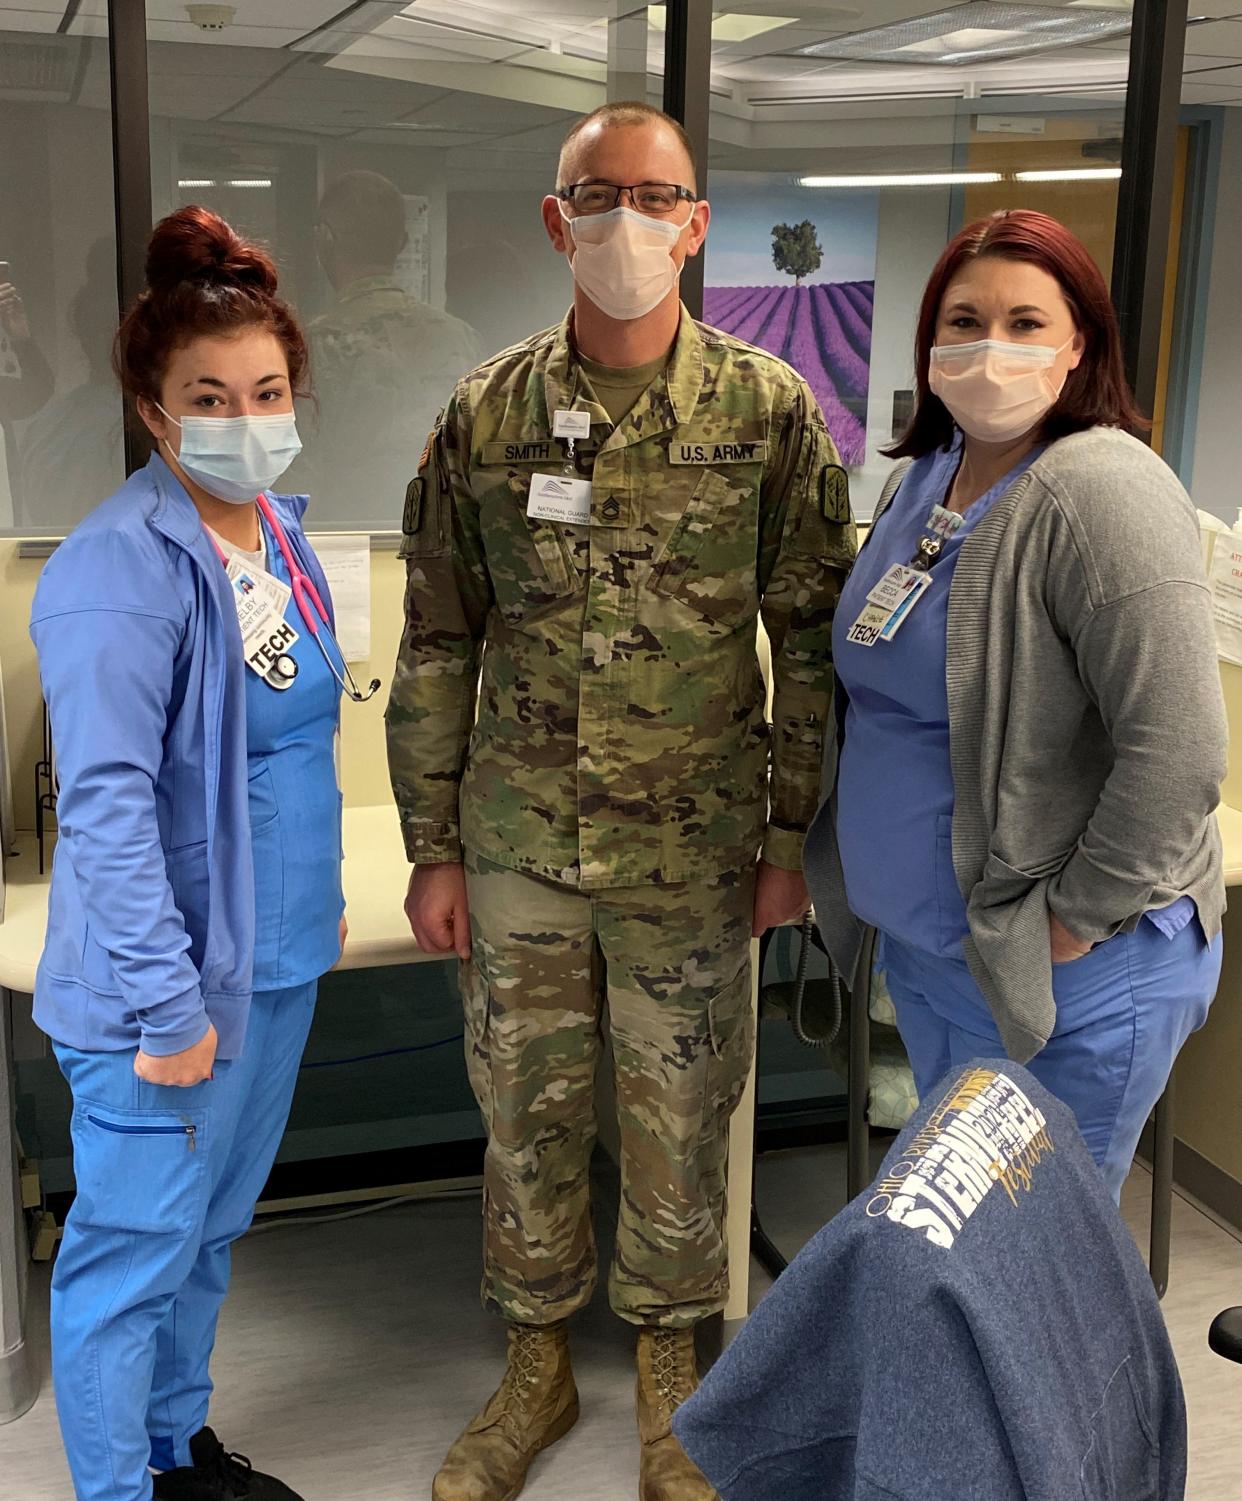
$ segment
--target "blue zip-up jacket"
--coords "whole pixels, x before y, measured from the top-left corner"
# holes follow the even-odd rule
[[[77,528],[49,559],[36,592],[31,624],[57,757],[59,838],[53,867],[47,936],[36,982],[34,1019],[50,1037],[82,1051],[140,1048],[155,1057],[195,1046],[214,1024],[222,1060],[241,1051],[251,997],[255,920],[255,890],[248,811],[245,676],[239,629],[225,571],[184,488],[158,454]],[[268,496],[298,559],[330,610],[326,581],[300,527],[306,498]]]

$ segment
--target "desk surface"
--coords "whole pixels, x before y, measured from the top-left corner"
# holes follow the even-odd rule
[[[391,806],[346,808],[344,820],[344,858],[343,876],[350,932],[339,968],[362,968],[411,963],[439,957],[422,953],[413,939],[402,908],[410,874],[395,809]],[[47,877],[38,875],[38,843],[33,835],[22,835],[18,855],[5,861],[6,886],[4,920],[0,925],[0,988],[33,993],[36,969],[43,942],[47,909]]]
[[[344,822],[344,881],[350,932],[339,968],[362,968],[418,962],[438,957],[421,953],[412,936],[402,909],[409,873],[395,808],[389,806],[346,808]],[[32,993],[46,925],[47,879],[38,875],[37,844],[32,834],[21,838],[18,856],[6,861],[5,919],[0,925],[0,987]],[[1218,814],[1224,848],[1224,872],[1227,886],[1242,886],[1242,809],[1222,805]]]

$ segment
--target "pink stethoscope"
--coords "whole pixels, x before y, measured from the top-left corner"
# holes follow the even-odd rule
[[[331,629],[330,618],[314,582],[304,571],[299,563],[282,526],[272,510],[266,496],[260,495],[255,499],[261,515],[277,542],[289,573],[293,597],[305,626],[315,641],[331,673],[347,696],[359,703],[368,701],[381,687],[380,679],[373,679],[366,691],[360,689]],[[281,690],[289,689],[298,673],[298,664],[289,654],[282,654],[265,677],[271,687]],[[229,561],[210,532],[208,537],[226,568]],[[331,643],[340,667],[333,661],[323,640],[325,635]]]

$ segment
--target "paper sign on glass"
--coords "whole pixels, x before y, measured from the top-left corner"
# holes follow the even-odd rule
[[[1219,657],[1234,664],[1242,665],[1242,536],[1236,531],[1223,531],[1215,538],[1210,575]]]

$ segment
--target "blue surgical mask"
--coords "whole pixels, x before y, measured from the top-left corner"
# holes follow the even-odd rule
[[[177,461],[187,476],[211,495],[231,504],[247,504],[272,486],[283,475],[302,450],[294,414],[250,415],[228,418],[186,416],[178,421],[159,406],[161,413],[181,429],[182,439]]]

